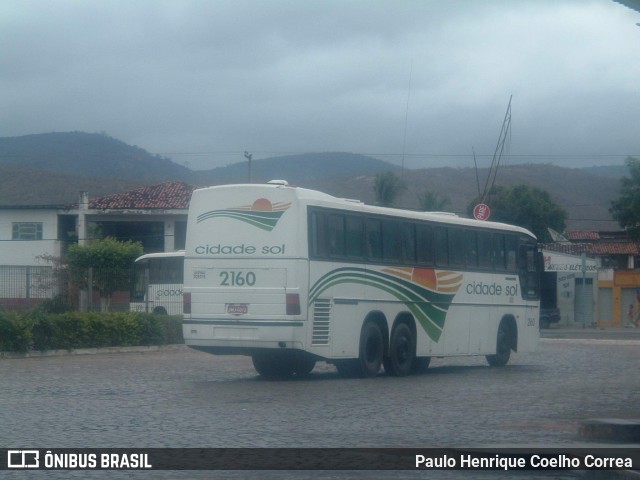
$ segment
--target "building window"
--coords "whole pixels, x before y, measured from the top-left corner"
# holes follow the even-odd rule
[[[38,222],[22,222],[18,223],[12,223],[12,240],[42,240],[43,236],[43,224]]]

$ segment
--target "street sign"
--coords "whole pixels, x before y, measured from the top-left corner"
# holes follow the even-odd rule
[[[481,203],[475,206],[473,211],[473,215],[475,219],[480,220],[488,220],[488,219],[490,215],[490,209],[488,205]]]

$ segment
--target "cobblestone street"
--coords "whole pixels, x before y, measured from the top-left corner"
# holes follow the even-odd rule
[[[403,378],[341,379],[332,366],[320,363],[308,379],[284,381],[266,381],[257,376],[248,357],[216,357],[181,347],[153,352],[0,359],[3,448],[247,447],[400,447],[569,446],[584,442],[577,435],[581,420],[597,417],[637,418],[640,404],[640,340],[542,338],[537,353],[515,356],[506,368],[489,368],[482,357],[434,359],[427,374]],[[222,473],[153,472],[152,478],[221,478]],[[369,472],[356,472],[348,477],[339,477],[336,472],[305,472],[313,478],[376,478]],[[402,478],[419,478],[419,472],[403,472]],[[245,478],[240,473],[227,472],[225,478]],[[63,479],[83,472],[58,472]],[[91,472],[112,479],[115,472]],[[458,478],[451,472],[438,472],[444,478]],[[388,471],[379,478],[400,478]],[[289,477],[276,476],[272,478],[305,478],[298,473]],[[30,472],[34,476],[52,472]]]

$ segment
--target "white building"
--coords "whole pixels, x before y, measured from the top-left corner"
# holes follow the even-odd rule
[[[92,199],[85,193],[80,194],[78,205],[0,205],[0,305],[11,307],[30,307],[42,299],[53,297],[59,292],[52,274],[53,270],[52,263],[46,259],[63,257],[69,245],[76,242],[84,243],[97,228],[101,236],[110,236],[123,240],[140,241],[146,253],[178,250],[184,248],[187,212],[193,187],[183,182],[174,181],[126,192]]]

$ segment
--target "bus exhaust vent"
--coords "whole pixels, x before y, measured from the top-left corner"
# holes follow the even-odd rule
[[[318,298],[314,303],[313,318],[312,345],[329,345],[330,335],[331,300]]]

